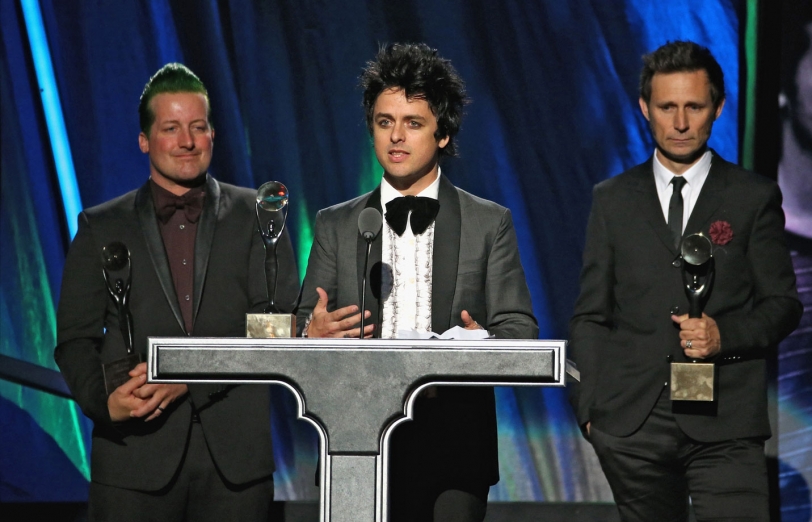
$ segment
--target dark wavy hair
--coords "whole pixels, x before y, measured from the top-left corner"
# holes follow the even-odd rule
[[[146,84],[139,101],[138,112],[141,131],[148,135],[155,120],[155,115],[150,105],[151,100],[158,94],[167,93],[199,93],[206,97],[208,107],[207,114],[209,125],[213,127],[211,121],[211,109],[207,90],[201,80],[185,65],[178,63],[170,63],[165,65],[154,74]]]
[[[714,108],[718,108],[725,98],[724,75],[722,69],[708,48],[690,41],[673,41],[661,46],[653,52],[643,56],[643,68],[641,72],[639,88],[641,98],[648,104],[651,97],[651,85],[653,76],[658,73],[692,72],[702,70],[706,71],[710,83],[711,97]]]
[[[363,101],[368,129],[372,134],[374,105],[379,95],[387,89],[403,89],[407,99],[425,99],[437,120],[438,128],[434,135],[437,140],[448,137],[448,144],[440,151],[440,155],[457,156],[457,150],[454,138],[460,128],[464,105],[468,103],[463,80],[448,60],[440,57],[437,51],[424,44],[395,44],[388,46],[381,46],[374,61],[368,61],[359,82],[364,91]]]

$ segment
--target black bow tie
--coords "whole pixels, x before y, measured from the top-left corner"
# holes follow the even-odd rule
[[[157,216],[162,223],[167,223],[177,210],[183,210],[188,221],[192,223],[197,222],[201,214],[203,205],[204,192],[200,191],[190,192],[182,196],[160,195],[156,210]]]
[[[406,224],[409,217],[409,213],[411,210],[411,219],[410,221],[412,232],[416,235],[423,233],[431,224],[435,219],[439,211],[439,202],[435,199],[423,197],[410,196],[396,198],[386,203],[386,209],[385,218],[390,227],[396,232],[398,236],[402,235],[406,228]]]

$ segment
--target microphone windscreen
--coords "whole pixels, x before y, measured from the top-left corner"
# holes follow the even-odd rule
[[[371,208],[365,208],[360,214],[358,220],[359,233],[368,241],[372,241],[376,238],[382,227],[382,215],[377,209],[369,207]]]

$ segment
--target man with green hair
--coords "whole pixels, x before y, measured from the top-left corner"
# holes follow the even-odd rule
[[[223,386],[207,384],[147,384],[145,362],[130,371],[128,380],[108,394],[101,365],[123,358],[127,352],[118,307],[109,297],[102,266],[102,248],[116,241],[126,245],[131,259],[132,288],[128,300],[132,316],[134,352],[145,354],[148,337],[170,336],[233,337],[245,336],[245,313],[262,311],[266,303],[263,244],[255,224],[255,191],[220,183],[208,174],[214,139],[207,91],[200,79],[182,64],[166,64],[147,83],[139,104],[140,126],[139,147],[149,157],[150,178],[141,188],[80,213],[79,228],[66,260],[58,312],[58,337],[55,358],[78,404],[93,423],[89,520],[268,520],[273,493],[269,392],[267,386]],[[279,245],[280,275],[277,304],[291,310],[298,293],[298,278],[290,240],[286,235]]]

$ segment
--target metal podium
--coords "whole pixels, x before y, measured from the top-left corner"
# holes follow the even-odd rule
[[[414,399],[428,385],[493,386],[565,386],[565,341],[495,340],[460,341],[454,340],[265,339],[185,338],[150,338],[148,350],[148,382],[179,383],[279,384],[292,391],[298,403],[298,415],[315,426],[320,438],[320,521],[325,522],[385,522],[388,518],[387,508],[388,444],[393,428],[411,418]]]

